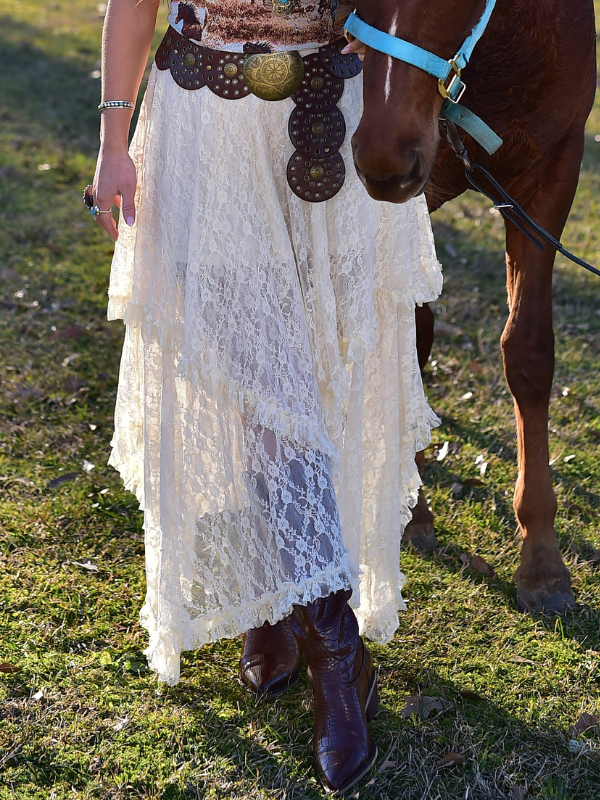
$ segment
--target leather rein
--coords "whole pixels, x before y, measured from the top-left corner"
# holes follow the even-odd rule
[[[346,21],[345,28],[348,33],[373,49],[423,70],[438,79],[438,89],[444,100],[440,113],[440,122],[453,151],[463,164],[467,181],[472,188],[487,197],[502,214],[505,219],[511,222],[540,250],[544,250],[543,240],[567,258],[600,277],[600,270],[569,252],[558,240],[532,219],[516,200],[509,195],[483,166],[471,161],[456,128],[460,126],[491,155],[504,143],[485,122],[459,103],[466,89],[461,74],[486,28],[496,4],[496,0],[486,0],[485,10],[454,58],[446,60],[407,41],[367,24],[353,12]],[[474,176],[480,172],[493,189],[485,189]]]

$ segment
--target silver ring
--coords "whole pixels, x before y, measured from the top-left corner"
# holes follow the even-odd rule
[[[94,217],[101,214],[109,214],[111,213],[111,209],[105,210],[101,210],[98,205],[94,205],[88,210],[90,210],[90,214]]]

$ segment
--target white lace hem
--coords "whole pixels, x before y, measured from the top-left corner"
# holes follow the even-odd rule
[[[192,650],[224,638],[234,638],[267,622],[274,624],[290,615],[294,605],[306,605],[320,598],[341,590],[350,589],[355,597],[358,591],[357,582],[346,558],[342,563],[299,583],[285,585],[279,591],[263,596],[261,600],[248,607],[225,611],[220,614],[188,620],[177,633],[172,627],[161,632],[148,603],[140,611],[140,622],[149,633],[149,647],[144,651],[151,669],[156,671],[159,680],[173,686],[180,680],[180,655],[185,650]]]

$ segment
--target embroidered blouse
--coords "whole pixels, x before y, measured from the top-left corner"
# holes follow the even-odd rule
[[[330,43],[343,36],[343,24],[355,6],[353,0],[178,0],[171,0],[168,20],[170,25],[183,35],[208,48],[238,52],[268,52],[316,47]]]

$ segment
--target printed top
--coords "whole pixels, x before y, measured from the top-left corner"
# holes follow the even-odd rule
[[[339,39],[343,34],[343,24],[355,6],[353,0],[183,0],[177,1],[171,0],[168,20],[170,25],[183,35],[208,48],[238,52],[269,52],[300,49],[321,46]]]

